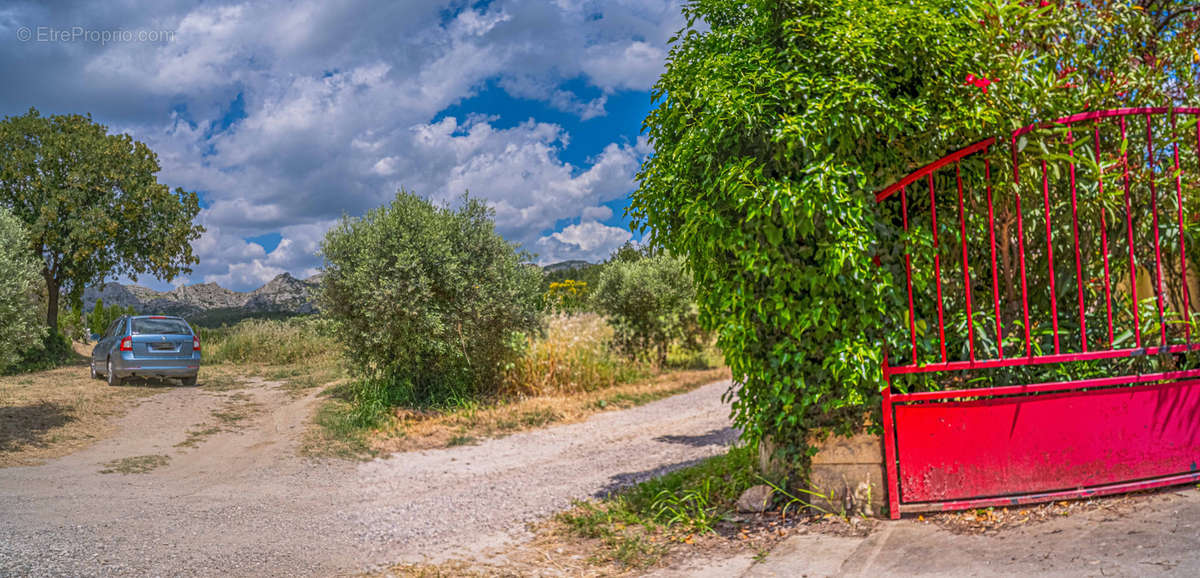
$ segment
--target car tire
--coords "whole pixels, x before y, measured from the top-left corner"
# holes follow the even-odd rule
[[[90,375],[91,379],[96,380],[102,379],[102,376],[96,371],[95,366],[95,362],[93,359],[89,364]]]
[[[116,376],[111,359],[107,360],[107,373],[106,378],[109,386],[120,386],[124,380]]]
[[[197,385],[197,376],[191,376],[187,377],[181,378],[181,385],[189,387]]]

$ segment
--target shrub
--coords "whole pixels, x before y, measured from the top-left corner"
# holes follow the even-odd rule
[[[541,270],[525,263],[525,257],[495,232],[491,212],[483,202],[464,196],[458,209],[438,207],[413,194],[401,191],[390,205],[370,211],[361,219],[345,218],[327,234],[322,246],[326,269],[321,296],[322,310],[336,322],[334,331],[361,382],[358,401],[365,412],[374,413],[393,404],[424,405],[447,404],[496,389],[506,364],[512,361],[525,335],[540,330]]]
[[[41,371],[61,366],[71,361],[75,353],[69,339],[57,331],[45,332],[41,340],[21,350],[18,362],[8,370],[12,373],[19,373]]]
[[[20,222],[5,209],[0,206],[0,372],[11,369],[21,358],[20,352],[29,348],[30,344],[39,344],[45,333],[39,321],[39,307],[37,298],[41,285],[38,264],[29,250],[28,239]]]
[[[719,331],[719,341],[737,384],[734,415],[737,424],[751,439],[770,434],[793,457],[803,457],[809,428],[831,425],[847,434],[879,407],[885,311],[905,308],[893,278],[872,263],[879,228],[873,194],[906,172],[983,138],[1006,135],[1013,128],[1085,110],[1196,101],[1196,15],[1175,3],[1153,3],[1144,11],[1125,2],[1064,2],[921,0],[900,3],[887,0],[699,0],[686,4],[687,25],[672,48],[666,70],[654,89],[655,106],[644,123],[655,152],[643,165],[630,210],[638,227],[652,229],[655,243],[688,258],[698,288],[702,321]]]
[[[58,317],[58,332],[71,341],[86,341],[89,336],[90,331],[85,322],[83,310],[77,306],[64,304],[60,302],[60,311]]]
[[[615,329],[617,344],[631,357],[647,360],[660,365],[666,361],[669,345],[673,342],[687,339],[694,344],[696,325],[695,290],[680,258],[664,255],[655,255],[636,259],[615,260],[605,265],[593,298],[594,309],[608,316]]]

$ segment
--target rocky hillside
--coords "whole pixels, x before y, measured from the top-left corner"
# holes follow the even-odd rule
[[[592,266],[592,264],[587,261],[579,260],[568,260],[547,265],[543,267],[543,270],[548,273],[556,273],[566,271],[570,271],[582,269]]]
[[[212,283],[182,286],[166,292],[161,292],[137,285],[124,285],[117,283],[107,283],[101,288],[92,287],[86,290],[83,298],[85,310],[91,311],[97,299],[102,299],[106,306],[113,304],[132,308],[139,313],[156,313],[187,316],[216,312],[237,312],[249,315],[270,313],[297,314],[313,313],[316,309],[313,302],[316,279],[300,280],[287,273],[282,273],[262,287],[250,292],[236,292]]]

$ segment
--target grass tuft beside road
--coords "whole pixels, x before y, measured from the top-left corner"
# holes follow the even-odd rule
[[[329,399],[318,411],[315,420],[320,427],[312,429],[304,446],[308,455],[363,458],[387,453],[458,446],[552,424],[578,422],[598,412],[633,407],[689,391],[729,377],[728,368],[668,372],[639,383],[620,385],[597,391],[568,393],[471,404],[447,411],[424,411],[398,408],[388,415],[383,424],[375,428],[363,428],[354,423],[350,387],[335,387],[328,391]]]
[[[575,507],[556,516],[555,522],[561,525],[559,531],[569,537],[589,541],[592,551],[590,559],[594,564],[616,566],[622,569],[645,569],[658,563],[670,550],[673,544],[692,544],[698,535],[714,533],[717,524],[734,512],[737,499],[744,490],[761,482],[756,470],[757,447],[751,446],[734,446],[727,453],[641,483],[602,499],[576,503]]]

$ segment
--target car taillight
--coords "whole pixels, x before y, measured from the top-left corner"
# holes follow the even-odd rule
[[[194,335],[193,338],[193,351],[200,351],[201,347],[199,337]]]
[[[130,336],[126,336],[121,340],[119,348],[120,351],[132,351],[132,339]]]

